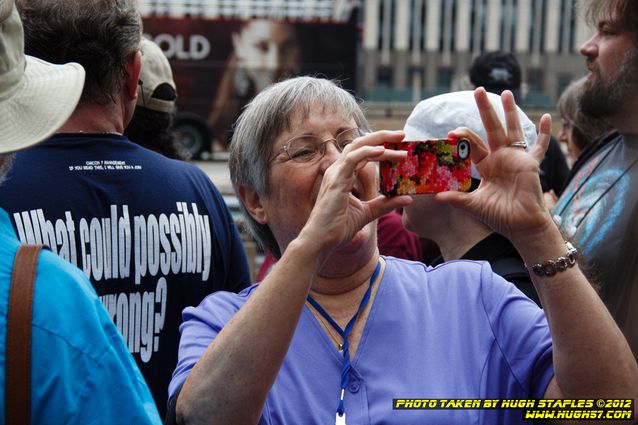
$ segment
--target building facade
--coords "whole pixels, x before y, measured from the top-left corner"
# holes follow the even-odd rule
[[[139,0],[138,4],[143,15],[189,16],[216,19],[243,19],[262,18],[297,21],[347,22],[352,19],[358,20],[361,29],[357,59],[357,92],[367,100],[380,103],[413,103],[421,99],[446,91],[468,88],[467,73],[472,60],[481,52],[499,50],[514,52],[520,60],[526,89],[525,106],[546,108],[553,105],[564,87],[571,81],[584,73],[584,62],[578,47],[594,33],[585,22],[576,0]]]
[[[580,45],[594,32],[586,24],[575,0],[365,0],[362,6],[363,26],[361,85],[365,98],[376,101],[412,102],[441,92],[468,87],[467,73],[472,59],[482,52],[499,50],[514,52],[520,61],[527,94],[525,103],[529,106],[546,107],[553,105],[563,88],[573,79],[584,74],[584,61],[579,52]]]

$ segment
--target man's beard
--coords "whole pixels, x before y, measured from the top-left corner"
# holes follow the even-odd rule
[[[612,77],[607,81],[604,81],[600,73],[598,66],[594,63],[591,70],[593,77],[589,84],[585,84],[583,92],[580,100],[581,111],[586,115],[593,118],[600,119],[611,117],[627,105],[627,99],[631,96],[635,96],[635,91],[638,86],[638,48],[633,48],[627,54],[623,60],[616,76]]]
[[[15,154],[0,154],[0,185],[3,183],[13,163],[14,157],[15,159]]]

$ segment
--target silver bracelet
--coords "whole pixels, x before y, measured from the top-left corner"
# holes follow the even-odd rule
[[[558,272],[563,271],[574,266],[578,256],[578,252],[574,246],[569,242],[565,243],[567,250],[566,255],[540,263],[534,264],[531,268],[534,273],[539,276],[553,276]]]

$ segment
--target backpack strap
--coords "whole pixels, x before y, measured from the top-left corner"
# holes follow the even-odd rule
[[[30,389],[31,377],[30,372],[31,344],[32,307],[33,301],[35,277],[38,257],[43,245],[20,245],[15,258],[10,290],[7,319],[5,379],[5,417],[7,425],[30,424]]]

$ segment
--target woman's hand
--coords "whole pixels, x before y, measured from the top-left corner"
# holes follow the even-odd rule
[[[339,157],[325,172],[313,210],[300,236],[305,236],[331,250],[349,243],[356,233],[366,225],[380,216],[400,207],[408,205],[411,201],[410,196],[401,196],[390,198],[378,194],[378,185],[376,173],[371,162],[405,160],[406,152],[385,149],[382,145],[386,142],[400,142],[404,136],[403,131],[379,131],[358,138],[345,148]]]
[[[512,93],[506,90],[501,96],[505,113],[506,129],[504,129],[483,88],[478,88],[475,92],[475,97],[487,135],[489,150],[477,135],[466,127],[454,130],[449,134],[458,137],[468,137],[472,146],[472,159],[483,178],[478,189],[470,193],[448,192],[437,194],[436,199],[466,210],[497,232],[501,233],[510,239],[540,232],[553,225],[550,215],[545,205],[539,179],[539,167],[549,143],[551,131],[551,117],[546,113],[540,120],[538,139],[529,153],[522,148],[509,146],[512,142],[523,141],[524,137]]]

